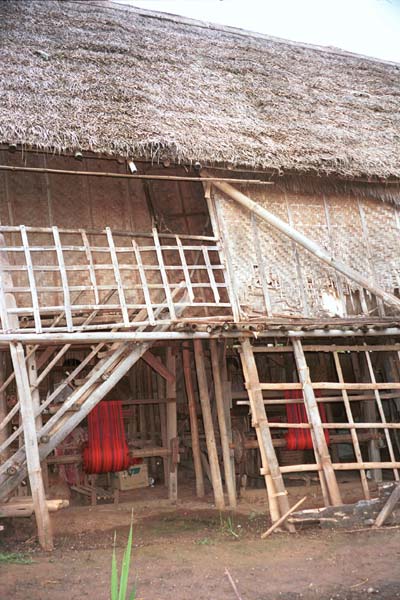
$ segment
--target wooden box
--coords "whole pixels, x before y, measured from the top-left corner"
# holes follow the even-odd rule
[[[143,463],[141,464],[134,465],[127,471],[122,471],[114,473],[114,486],[121,491],[129,490],[139,488],[147,487],[149,484],[148,472],[147,463]]]

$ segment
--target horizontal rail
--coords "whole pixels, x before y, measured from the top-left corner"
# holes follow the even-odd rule
[[[202,184],[204,180],[197,176],[158,175],[144,174],[137,174],[133,175],[125,173],[117,173],[89,171],[81,171],[54,169],[39,167],[24,167],[5,165],[0,165],[0,171],[23,172],[28,172],[49,174],[62,175],[84,176],[103,177],[134,180],[150,180],[173,181],[181,181],[196,182]],[[249,185],[249,183],[257,185],[274,185],[274,182],[257,179],[252,180],[246,179],[224,178],[207,176],[207,182],[226,182]]]

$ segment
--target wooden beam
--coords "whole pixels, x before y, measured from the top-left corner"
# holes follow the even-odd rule
[[[348,265],[330,255],[324,248],[297,230],[238,190],[228,183],[215,181],[213,185],[229,197],[234,200],[247,209],[255,214],[261,219],[304,248],[319,260],[343,275],[348,279],[385,301],[389,305],[400,310],[400,301],[394,294],[387,292],[369,279]]]
[[[163,363],[160,358],[154,355],[151,351],[147,351],[142,357],[145,362],[158,374],[164,378],[165,380],[171,384],[174,384],[175,380],[175,376]]]
[[[397,483],[394,489],[383,507],[377,517],[374,524],[375,527],[381,527],[393,511],[396,505],[400,499],[400,484]]]
[[[199,393],[202,410],[203,420],[206,439],[207,449],[216,508],[221,510],[225,508],[223,489],[214,430],[211,409],[210,398],[208,388],[208,380],[205,367],[204,350],[201,339],[200,340],[194,340],[194,352],[198,383]]]
[[[229,504],[232,509],[235,509],[237,504],[236,499],[236,492],[234,479],[235,475],[232,468],[227,425],[225,417],[224,401],[224,397],[222,385],[218,346],[217,340],[210,340],[211,360],[213,377],[214,383],[215,397],[220,434],[220,439],[222,451],[225,477],[225,482],[228,494]]]
[[[196,496],[202,499],[205,495],[204,478],[201,457],[201,453],[199,437],[198,424],[196,405],[196,400],[193,383],[192,375],[190,349],[189,349],[188,345],[183,345],[182,355],[184,376],[189,412],[192,449],[193,460],[196,483]]]
[[[166,404],[166,417],[167,439],[168,445],[171,450],[171,455],[169,458],[169,482],[168,486],[169,492],[169,500],[176,504],[178,497],[178,463],[179,459],[178,448],[177,425],[177,413],[176,390],[176,357],[171,347],[168,347],[166,361],[168,370],[174,375],[172,381],[166,380],[166,394],[168,398],[175,399],[175,402],[170,402]]]
[[[53,549],[53,541],[51,525],[44,489],[37,438],[37,433],[34,413],[34,409],[26,366],[24,352],[22,344],[10,344],[11,355],[19,397],[23,428],[27,467],[38,531],[38,535],[40,544],[44,550],[49,551]]]

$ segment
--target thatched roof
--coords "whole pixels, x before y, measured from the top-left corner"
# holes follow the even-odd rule
[[[331,49],[323,49],[246,32],[168,16],[107,2],[37,1],[0,1],[1,76],[0,101],[0,142],[21,144],[54,150],[83,150],[156,159],[166,157],[185,162],[198,160],[203,163],[337,174],[348,177],[400,177],[400,66]]]

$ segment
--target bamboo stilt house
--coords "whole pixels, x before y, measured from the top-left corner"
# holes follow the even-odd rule
[[[115,446],[156,475],[158,458],[163,460],[162,480],[172,502],[178,498],[178,466],[180,459],[194,472],[196,495],[206,494],[208,474],[217,507],[234,506],[247,477],[266,486],[269,515],[274,523],[289,510],[287,488],[294,477],[317,479],[322,504],[341,504],[343,476],[352,475],[357,495],[369,498],[375,484],[385,478],[399,479],[400,301],[400,179],[399,66],[329,48],[321,48],[106,2],[48,1],[1,2],[0,222],[0,516],[11,513],[15,495],[29,488],[42,546],[53,546],[46,494],[55,466],[76,465],[75,480],[63,475],[70,488],[97,501],[99,474],[118,481],[117,462],[85,475],[83,442],[91,452],[90,424],[100,405],[111,411],[112,401],[121,402],[123,427]]]

